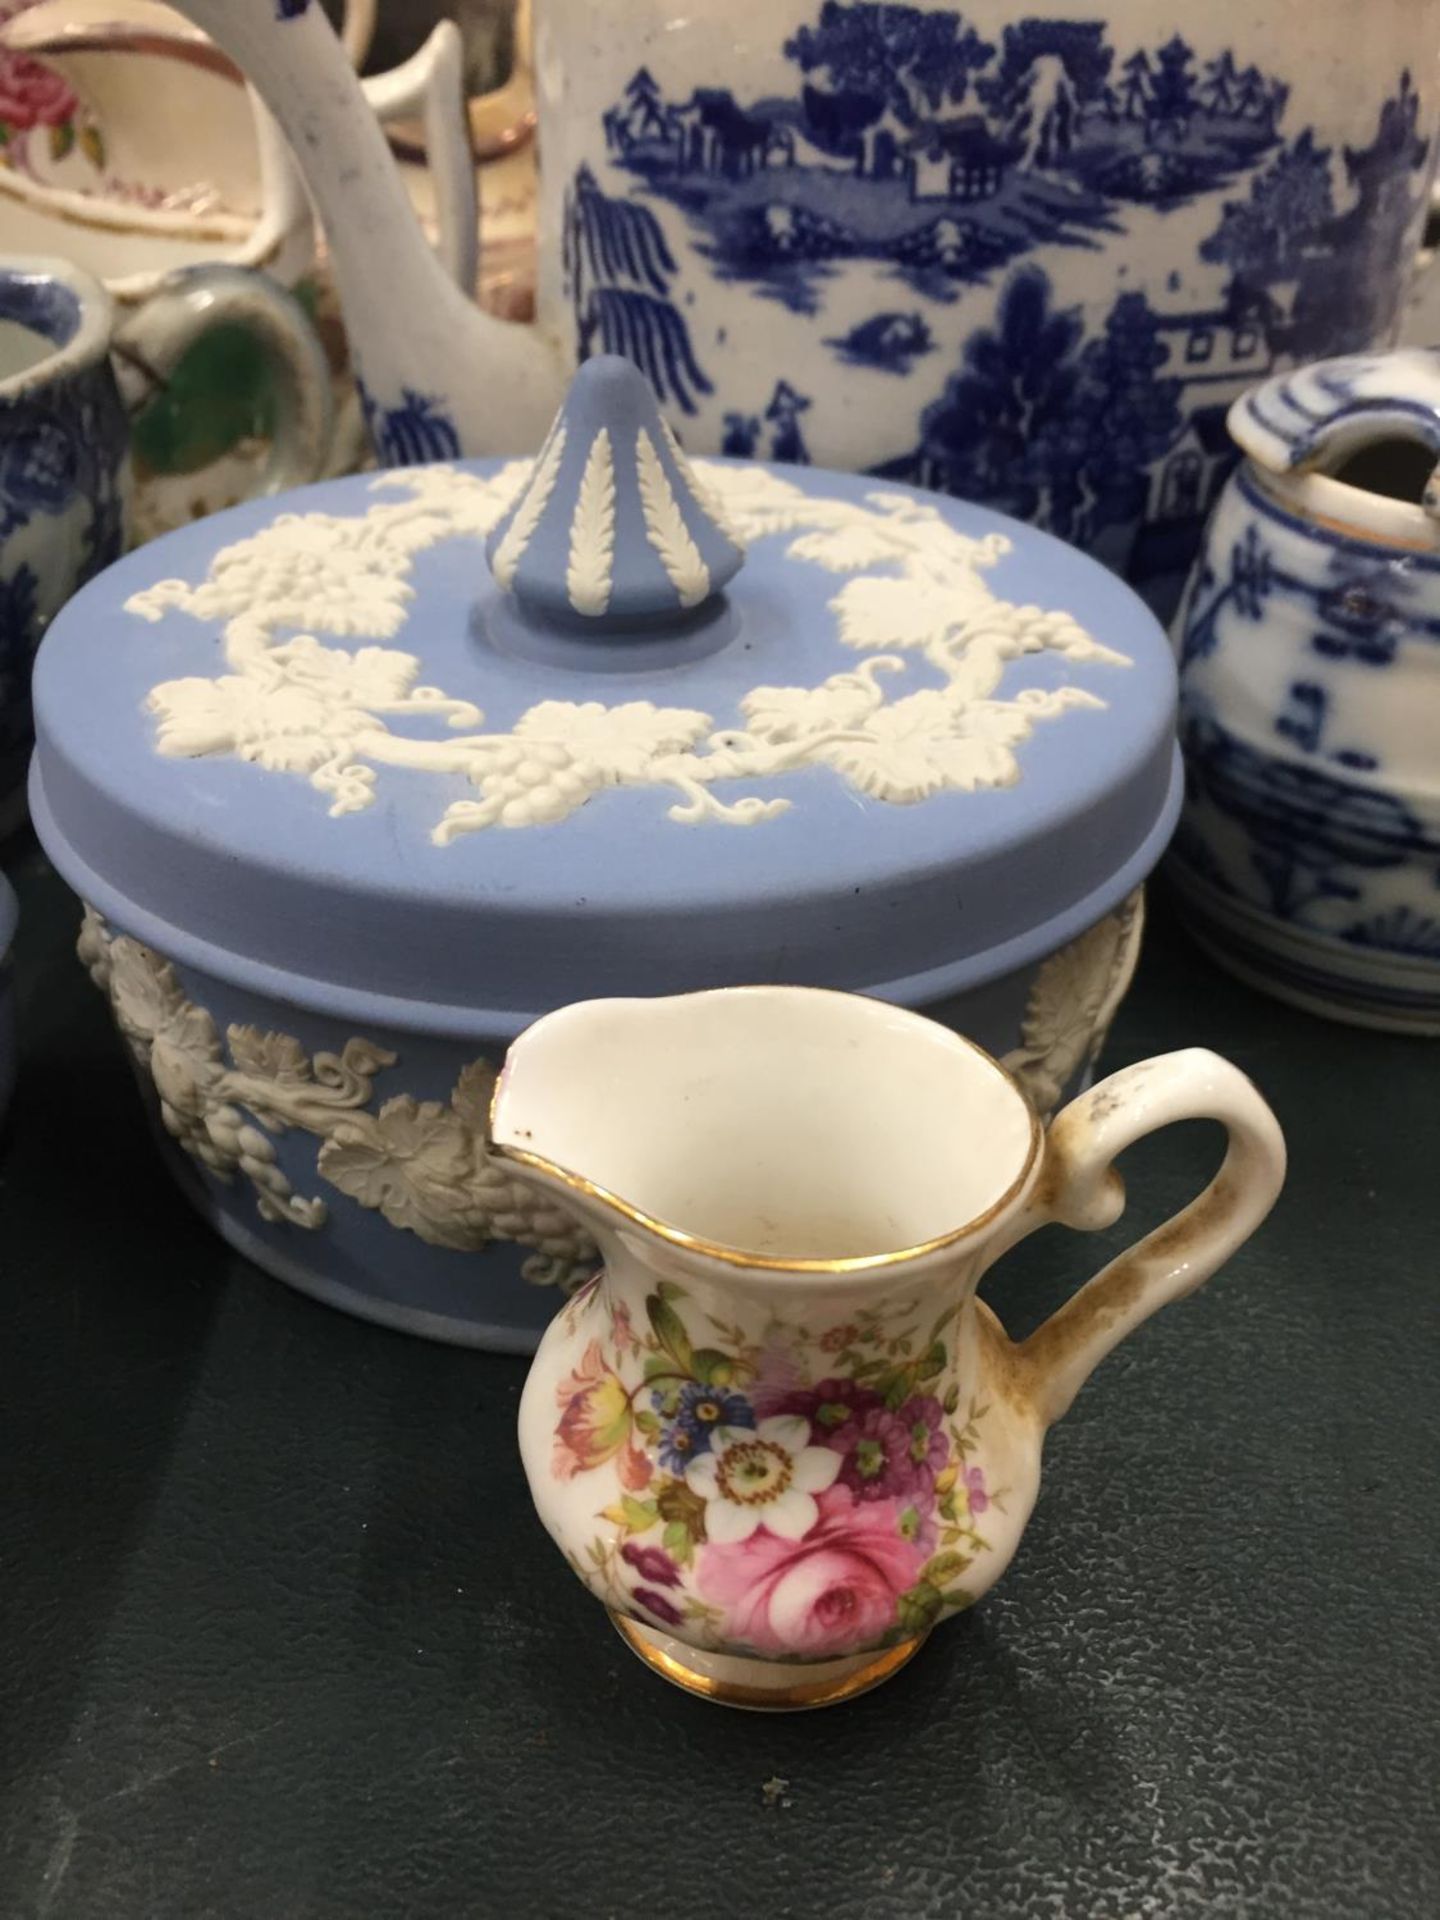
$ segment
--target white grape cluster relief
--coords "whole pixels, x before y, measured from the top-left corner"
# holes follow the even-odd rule
[[[1115,1015],[1131,983],[1138,961],[1144,923],[1144,894],[1137,889],[1115,911],[1043,961],[1030,982],[1018,1045],[1001,1058],[1043,1119],[1049,1121],[1078,1076],[1095,1068]]]
[[[580,1223],[513,1177],[490,1148],[488,1115],[497,1069],[483,1057],[462,1062],[449,1101],[420,1100],[402,1091],[376,1102],[375,1078],[400,1064],[397,1054],[363,1037],[347,1037],[337,1051],[308,1052],[297,1038],[280,1030],[220,1022],[187,994],[171,962],[141,943],[112,929],[88,906],[77,948],[143,1075],[153,1084],[164,1129],[197,1165],[225,1185],[247,1182],[262,1220],[315,1233],[328,1225],[331,1206],[321,1193],[299,1194],[279,1163],[273,1136],[301,1132],[316,1141],[315,1179],[433,1246],[470,1254],[507,1240],[528,1249],[520,1271],[530,1282],[570,1288],[593,1272],[600,1255]],[[1031,980],[1018,1043],[1003,1059],[1046,1120],[1075,1076],[1094,1062],[1135,967],[1143,920],[1138,892],[1113,913],[1043,962]]]
[[[464,777],[474,794],[437,807],[431,838],[442,845],[478,829],[558,823],[610,787],[655,787],[670,795],[669,820],[747,825],[774,818],[792,802],[743,789],[821,765],[871,800],[906,806],[943,793],[1012,786],[1021,776],[1016,750],[1042,721],[1106,702],[1076,685],[999,692],[1007,662],[1040,651],[1120,669],[1131,663],[1061,612],[999,599],[984,576],[1010,548],[1004,535],[966,536],[935,506],[907,493],[875,491],[861,501],[819,497],[759,466],[697,461],[698,482],[740,541],[788,538],[787,557],[844,579],[827,604],[840,641],[858,660],[815,686],[755,685],[730,717],[637,699],[610,704],[549,699],[528,708],[506,732],[488,732],[480,705],[421,682],[418,658],[386,644],[404,629],[416,556],[447,539],[481,540],[497,526],[527,481],[531,463],[512,461],[489,476],[439,466],[382,474],[370,484],[378,498],[360,514],[289,513],[215,555],[204,581],[164,580],[130,598],[129,612],[155,622],[173,608],[222,628],[219,671],[162,682],[148,695],[162,755],[228,755],[309,781],[339,817],[371,806],[381,772]],[[606,584],[588,563],[588,547],[572,556],[579,591],[598,600]],[[683,580],[690,557],[675,538],[666,564]],[[605,491],[597,478],[591,515],[604,533]],[[503,540],[495,561],[502,584],[515,559]]]
[[[187,996],[170,962],[139,942],[114,931],[88,906],[78,942],[79,956],[110,1003],[115,1021],[139,1068],[153,1082],[163,1127],[189,1157],[220,1182],[248,1181],[261,1219],[315,1232],[326,1225],[330,1210],[324,1197],[298,1195],[278,1162],[272,1135],[296,1130],[317,1139],[316,1178],[431,1245],[477,1253],[493,1241],[511,1241],[529,1249],[521,1274],[535,1284],[573,1285],[594,1270],[599,1255],[583,1227],[512,1176],[489,1148],[488,1115],[497,1069],[483,1057],[462,1065],[448,1103],[396,1094],[374,1109],[376,1075],[399,1064],[397,1054],[361,1037],[347,1039],[339,1052],[308,1053],[297,1038],[280,1031],[233,1024],[222,1030],[210,1013]]]

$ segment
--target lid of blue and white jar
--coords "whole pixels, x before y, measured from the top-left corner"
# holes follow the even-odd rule
[[[135,552],[82,589],[51,626],[37,665],[32,815],[55,864],[109,919],[177,960],[303,1005],[452,1032],[503,1032],[575,997],[672,991],[742,981],[821,983],[920,1004],[965,989],[1049,952],[1112,908],[1154,866],[1179,804],[1172,657],[1160,627],[1125,585],[1078,551],[991,512],[872,479],[747,462],[688,462],[629,363],[601,358],[583,366],[536,461],[459,463],[353,476],[202,520]]]

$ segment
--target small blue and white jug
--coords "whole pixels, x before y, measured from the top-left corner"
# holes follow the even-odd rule
[[[273,492],[317,477],[330,437],[330,396],[323,354],[297,302],[259,273],[222,265],[201,265],[170,276],[120,324],[110,295],[91,275],[65,261],[37,256],[0,257],[0,837],[24,815],[23,776],[31,742],[30,676],[33,657],[50,619],[79,586],[118,557],[126,541],[130,492],[130,424],[120,383],[139,368],[146,384],[165,380],[200,336],[225,323],[253,334],[273,366],[281,400],[269,463],[259,476],[261,490]]]
[[[1440,1034],[1440,511],[1440,353],[1413,350],[1335,360],[1259,385],[1231,409],[1230,431],[1248,458],[1221,498],[1176,628],[1181,654],[1181,738],[1187,766],[1187,800],[1169,864],[1194,933],[1226,966],[1264,989],[1317,1012],[1375,1027]]]

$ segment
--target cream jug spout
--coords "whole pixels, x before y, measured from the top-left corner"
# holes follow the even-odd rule
[[[177,10],[212,37],[238,65],[286,135],[325,229],[371,437],[383,465],[467,456],[532,452],[538,444],[562,393],[564,374],[559,350],[536,327],[486,316],[450,278],[418,224],[384,134],[320,5],[270,0],[180,0]],[[475,200],[468,140],[438,141],[434,134],[443,105],[457,128],[464,114],[460,36],[453,22],[443,22],[429,44],[432,94],[427,106],[432,163],[446,167],[436,200],[473,229]]]
[[[512,1047],[493,1107],[493,1147],[583,1216],[601,1241],[616,1235],[663,1271],[679,1267],[738,1284],[821,1277],[855,1284],[932,1275],[953,1265],[964,1245],[1020,1203],[1039,1153],[1039,1124],[1017,1088],[993,1061],[947,1030],[880,1002],[818,990],[758,987],[697,993],[664,1000],[609,1000],[567,1008],[532,1026]]]

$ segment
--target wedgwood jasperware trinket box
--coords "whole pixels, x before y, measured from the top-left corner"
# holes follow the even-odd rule
[[[935,1623],[973,1603],[1006,1569],[1036,1498],[1042,1440],[1099,1360],[1151,1312],[1202,1284],[1264,1220],[1283,1182],[1285,1150],[1274,1116],[1240,1071],[1203,1049],[1173,1053],[1123,1069],[1063,1109],[1047,1135],[1013,1079],[973,1044],[921,1017],[862,997],[760,986],[646,1001],[606,1001],[569,1007],[536,1023],[511,1047],[494,1105],[494,1152],[516,1177],[583,1220],[603,1253],[604,1273],[566,1306],[543,1338],[521,1399],[519,1441],[536,1508],[570,1563],[651,1667],[706,1697],[746,1707],[817,1707],[866,1689],[903,1665]],[[1025,1341],[1015,1345],[974,1291],[985,1270],[1022,1237],[1049,1222],[1087,1230],[1114,1224],[1125,1202],[1114,1159],[1141,1136],[1193,1117],[1220,1120],[1230,1139],[1221,1172],[1192,1204],[1117,1257]]]
[[[1440,491],[1432,472],[1440,451],[1440,353],[1412,350],[1322,363],[1261,385],[1235,406],[1230,428],[1249,459],[1222,496],[1177,629],[1181,654],[1181,731],[1187,766],[1187,800],[1170,865],[1188,923],[1209,952],[1248,981],[1314,1011],[1364,1025],[1440,1035]]]
[[[111,1003],[189,1190],[232,1242],[281,1277],[357,1312],[444,1338],[529,1349],[564,1286],[594,1269],[594,1243],[574,1214],[514,1179],[487,1147],[487,1105],[504,1047],[536,1017],[587,994],[647,995],[762,980],[853,989],[933,1011],[1003,1056],[1042,1112],[1085,1077],[1136,959],[1139,887],[1166,843],[1180,799],[1171,649],[1150,614],[1118,580],[1077,552],[985,511],[848,476],[725,462],[688,464],[631,365],[602,357],[583,368],[538,458],[357,476],[195,525],[130,556],[72,602],[40,651],[32,808],[46,850],[89,907],[81,951]]]

